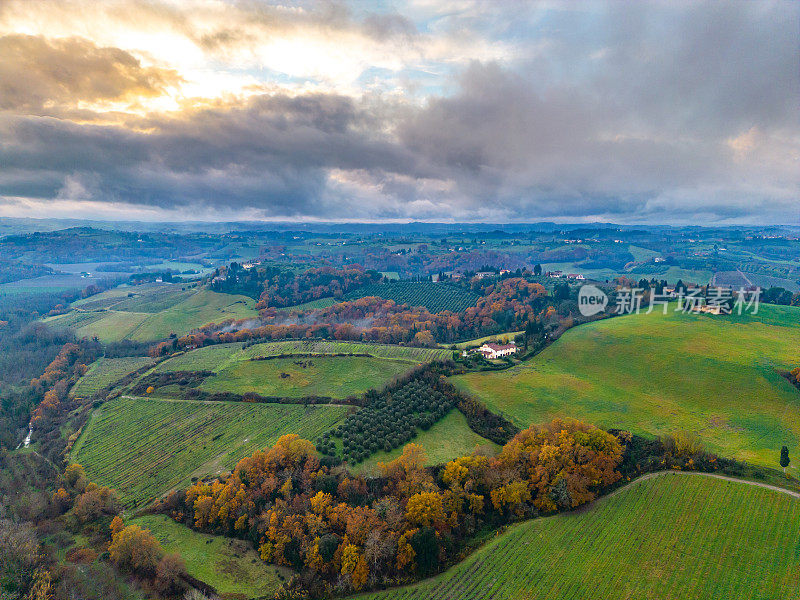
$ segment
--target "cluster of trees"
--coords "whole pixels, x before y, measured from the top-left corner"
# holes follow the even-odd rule
[[[166,557],[149,532],[126,544],[112,540],[112,531],[123,529],[120,517],[121,505],[114,490],[89,482],[81,465],[71,464],[60,474],[51,462],[34,453],[22,455],[0,454],[0,499],[0,588],[0,597],[10,600],[46,600],[74,598],[97,599],[117,598],[121,600],[135,597],[118,573],[118,569],[138,580],[144,590],[160,597],[176,597],[188,588],[180,560],[175,557]],[[19,502],[11,501],[5,495],[14,487],[22,497]],[[146,563],[142,558],[150,556],[158,560],[155,564]],[[5,475],[10,472],[16,476],[15,480],[6,480]],[[65,559],[58,558],[58,550],[62,551]],[[39,538],[42,531],[48,539]],[[148,551],[155,546],[157,553]]]
[[[229,242],[228,236],[213,236],[203,233],[180,234],[176,233],[115,231],[87,227],[74,227],[50,232],[36,232],[5,236],[0,241],[0,255],[5,257],[38,261],[44,263],[71,263],[78,257],[87,262],[133,262],[140,258],[156,258],[160,260],[189,256],[224,248]]]
[[[72,341],[75,337],[67,332],[53,332],[43,325],[29,324],[16,331],[4,335],[0,331],[0,448],[14,448],[18,440],[20,431],[27,426],[32,410],[42,399],[44,392],[37,386],[33,388],[30,384],[31,380],[36,378],[55,357],[64,344]]]
[[[790,382],[799,387],[800,387],[800,367],[794,367],[788,374],[788,378]]]
[[[492,250],[467,250],[439,251],[434,247],[429,251],[428,245],[422,245],[417,251],[400,250],[393,252],[386,248],[366,252],[356,259],[366,267],[382,271],[396,271],[404,278],[416,277],[451,271],[466,273],[484,270],[484,265],[492,265],[496,268],[515,270],[525,268],[524,258],[517,254]]]
[[[126,526],[120,517],[116,515],[110,524],[111,539],[108,550],[110,559],[121,571],[133,574],[143,582],[145,588],[149,588],[163,597],[179,597],[190,588],[191,579],[187,573],[185,563],[179,554],[165,553],[161,545],[151,532],[134,524]]]
[[[381,478],[368,480],[351,474],[344,468],[322,464],[313,444],[294,435],[283,436],[273,447],[241,460],[229,476],[209,482],[200,482],[163,500],[161,509],[181,521],[198,529],[249,539],[257,545],[264,561],[295,568],[299,573],[287,586],[296,592],[305,592],[311,597],[402,582],[431,573],[457,555],[463,544],[483,526],[495,526],[539,513],[574,507],[593,499],[600,490],[615,483],[621,477],[616,467],[622,459],[623,447],[615,436],[579,421],[557,421],[518,433],[495,458],[476,454],[459,458],[438,469],[426,469],[423,449],[409,443],[400,458],[381,466]]]
[[[368,284],[381,282],[382,277],[378,271],[372,270],[365,270],[359,265],[349,265],[341,269],[330,267],[311,268],[299,275],[292,274],[288,281],[285,273],[264,279],[263,288],[256,308],[282,307],[295,305],[322,298],[331,297],[338,299],[342,298],[345,293]]]
[[[0,257],[0,284],[47,275],[54,273],[53,269],[42,264],[13,261]]]
[[[762,291],[760,300],[766,303],[789,306],[800,306],[800,293],[795,294],[781,287],[771,287]]]
[[[353,464],[360,462],[379,450],[389,451],[407,443],[416,436],[417,428],[427,430],[454,407],[454,395],[446,393],[449,386],[440,385],[437,375],[431,371],[424,371],[408,381],[389,387],[382,392],[371,390],[365,395],[366,405],[356,412],[347,416],[343,423],[323,435],[317,444],[318,450],[324,454],[335,455],[335,445],[331,437],[342,439],[342,458]]]
[[[436,342],[446,342],[514,329],[522,329],[529,321],[534,321],[543,313],[547,316],[547,290],[541,285],[520,277],[491,282],[481,289],[484,293],[475,306],[458,313],[444,311],[434,314],[423,307],[411,307],[375,297],[365,297],[354,301],[338,303],[327,308],[302,312],[289,322],[279,311],[267,309],[262,311],[259,325],[250,328],[251,320],[227,321],[217,324],[210,324],[189,335],[160,343],[151,349],[151,356],[162,356],[176,350],[218,343],[242,342],[257,339],[314,338],[408,344],[418,346],[434,346]]]
[[[0,597],[16,600],[25,597],[35,600],[47,600],[51,598],[52,578],[46,567],[35,528],[31,524],[0,517]]]
[[[217,268],[212,275],[210,287],[213,291],[232,294],[245,295],[258,300],[264,289],[264,282],[272,278],[283,278],[289,282],[293,277],[292,271],[273,266],[262,266],[246,269],[240,264],[232,261],[229,266]]]
[[[68,392],[71,387],[88,369],[87,365],[96,359],[100,350],[99,343],[85,340],[65,344],[40,376],[31,380],[29,388],[36,397],[41,399],[33,411],[31,419],[32,433],[35,441],[39,443],[41,453],[55,462],[60,461],[77,438],[77,432],[70,437],[66,449],[63,445],[62,426],[66,426],[70,418],[80,423],[87,417],[92,407],[91,402],[81,399],[69,397]]]
[[[506,443],[519,432],[519,428],[505,418],[490,411],[481,403],[471,396],[460,396],[457,406],[460,412],[464,414],[471,429],[483,437],[501,445]]]
[[[29,385],[31,380],[38,377],[66,343],[75,341],[75,335],[67,330],[53,330],[36,319],[53,311],[62,312],[71,301],[98,293],[114,283],[110,280],[100,282],[81,290],[75,289],[61,292],[25,293],[0,295],[0,447],[12,448],[22,428],[26,427],[33,407],[40,402],[45,390]],[[88,352],[90,347],[99,348],[99,344],[91,342],[81,342]]]
[[[228,267],[222,267],[216,270],[212,278],[211,289],[215,291],[247,295],[258,300],[257,308],[262,309],[272,307],[277,308],[295,305],[322,298],[332,297],[338,299],[342,298],[345,293],[368,284],[380,282],[382,277],[377,271],[365,269],[359,265],[349,265],[341,269],[328,266],[309,269],[301,273],[277,266],[257,266],[247,269],[233,261]]]

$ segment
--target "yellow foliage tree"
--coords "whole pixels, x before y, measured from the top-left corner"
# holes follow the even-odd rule
[[[433,523],[444,519],[444,515],[442,499],[439,494],[432,492],[424,492],[413,495],[408,501],[406,508],[406,517],[411,524],[427,526]]]
[[[342,565],[341,570],[342,574],[348,574],[353,572],[356,568],[360,559],[360,555],[358,547],[352,544],[348,544],[343,548],[342,557]]]
[[[83,467],[77,463],[72,463],[66,467],[64,475],[65,479],[69,486],[79,492],[83,492],[86,487],[88,480]]]
[[[50,572],[41,567],[36,569],[33,576],[33,584],[25,600],[52,600],[52,581]]]
[[[136,525],[131,525],[126,527],[113,536],[109,549],[110,556],[113,562],[121,568],[130,570],[136,573],[146,575],[154,575],[159,562],[164,554],[160,544],[149,530],[143,529]]]
[[[501,510],[507,506],[515,512],[519,512],[524,504],[531,500],[531,494],[526,481],[516,481],[497,488],[491,491],[491,497],[493,505],[496,509]]]
[[[124,522],[119,516],[115,516],[112,520],[110,524],[110,528],[112,536],[117,534],[124,529]]]
[[[369,574],[369,568],[366,559],[362,556],[361,556],[352,574],[352,585],[355,590],[359,590],[363,588],[367,581]]]
[[[534,426],[521,432],[505,445],[498,458],[499,467],[510,472],[522,472],[526,474],[525,484],[529,483],[536,492],[534,503],[541,510],[554,510],[558,508],[576,507],[595,498],[597,487],[610,485],[619,479],[620,475],[615,469],[622,457],[622,447],[617,438],[610,434],[593,426],[572,419],[564,420],[557,419],[543,426]],[[514,504],[517,490],[508,485],[492,491],[492,502],[496,505]],[[555,491],[559,492],[557,501],[553,496]]]
[[[404,572],[408,566],[409,571],[413,570],[414,562],[417,554],[409,542],[409,540],[419,529],[414,529],[404,533],[398,540],[397,551],[397,571]]]

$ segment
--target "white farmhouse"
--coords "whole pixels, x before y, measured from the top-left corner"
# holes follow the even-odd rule
[[[506,345],[491,343],[486,343],[478,348],[478,352],[484,355],[485,358],[490,359],[494,359],[510,355],[516,353],[518,349],[515,343],[506,344]]]

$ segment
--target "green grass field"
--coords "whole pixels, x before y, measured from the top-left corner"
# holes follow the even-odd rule
[[[657,257],[661,256],[661,252],[633,245],[629,245],[628,251],[633,255],[635,261],[643,262]]]
[[[72,323],[73,313],[69,313],[62,319],[57,319],[52,322],[53,327],[63,326],[72,328],[75,332],[76,336],[80,338],[84,337],[91,338],[97,337],[100,341],[106,343],[131,338],[132,334],[149,316],[145,313],[121,312],[111,310],[98,313],[87,313],[90,317],[85,321],[81,321],[74,325]]]
[[[668,474],[637,482],[583,510],[534,520],[512,527],[461,563],[437,577],[412,586],[359,596],[363,600],[594,600],[648,599],[653,600],[762,600],[800,597],[800,501],[781,493],[749,485],[689,474]]]
[[[256,361],[242,361],[225,368],[205,380],[199,389],[211,392],[231,392],[240,394],[254,392],[267,396],[293,397],[314,396],[324,396],[339,398],[361,394],[372,388],[382,388],[395,377],[408,371],[410,366],[407,361],[362,357],[315,356],[310,358],[284,358]]]
[[[470,429],[466,419],[460,411],[454,408],[442,419],[436,423],[427,431],[419,430],[418,436],[410,442],[424,447],[426,454],[426,465],[434,465],[443,464],[455,458],[471,454],[478,447],[492,454],[499,449],[498,445],[482,437]],[[387,452],[380,450],[352,468],[355,472],[367,475],[378,475],[378,463],[391,461],[399,457],[404,449],[400,447]]]
[[[96,337],[105,343],[127,339],[138,341],[148,341],[164,339],[172,333],[183,335],[210,322],[219,322],[229,318],[238,319],[256,316],[253,299],[243,296],[217,293],[203,288],[192,288],[178,284],[148,284],[140,286],[124,286],[75,302],[72,312],[45,320],[52,325],[73,328],[78,337]]]
[[[196,293],[197,289],[187,287],[183,285],[173,284],[145,284],[141,286],[126,286],[122,289],[127,291],[127,294],[111,306],[114,310],[127,312],[150,313],[157,313],[168,309],[184,301]]]
[[[447,310],[458,312],[475,305],[479,298],[477,294],[466,288],[445,283],[419,282],[402,281],[367,285],[347,294],[345,298],[351,300],[368,296],[376,296],[393,300],[399,304],[407,303],[412,306],[423,306],[433,313]]]
[[[448,350],[352,342],[335,342],[319,340],[290,340],[256,344],[243,349],[240,343],[207,346],[171,358],[159,364],[157,368],[158,372],[204,370],[219,371],[234,364],[251,358],[292,354],[369,354],[374,357],[405,361],[416,364],[433,360],[450,358],[452,353]]]
[[[283,582],[281,578],[288,579],[292,572],[288,569],[281,569],[263,562],[250,544],[244,541],[200,533],[174,521],[165,515],[145,515],[128,521],[127,524],[135,524],[145,529],[149,529],[159,541],[166,552],[179,554],[185,561],[188,573],[192,576],[214,586],[221,595],[235,594],[244,598],[272,597]]]
[[[726,316],[692,315],[671,312],[634,315],[593,322],[569,330],[558,341],[530,361],[501,372],[469,374],[453,378],[457,387],[482,399],[492,411],[501,412],[522,428],[558,417],[577,417],[600,426],[625,428],[640,434],[666,434],[681,431],[697,433],[711,451],[776,468],[781,445],[788,445],[791,452],[800,452],[800,392],[777,373],[798,364],[800,357],[800,308],[761,305],[758,315]]]
[[[228,319],[239,319],[257,316],[252,299],[244,296],[217,293],[209,290],[201,289],[172,307],[154,314],[141,324],[130,336],[132,340],[143,341],[165,338],[171,333],[182,335],[194,329],[211,322],[218,322]]]
[[[82,463],[91,481],[117,489],[127,506],[139,505],[175,487],[188,485],[192,476],[214,474],[233,467],[242,458],[257,450],[273,445],[282,434],[295,433],[312,440],[330,428],[344,416],[346,408],[332,406],[306,407],[295,405],[176,401],[120,397],[104,404],[94,412],[70,455],[72,462]]]
[[[511,332],[486,336],[454,344],[459,349],[465,349],[479,346],[487,342],[501,342],[505,343],[505,340],[513,341],[516,336],[524,333],[524,331],[517,331],[515,332]],[[450,348],[453,344],[441,344],[442,347]]]
[[[153,360],[147,357],[125,357],[113,359],[100,358],[91,365],[88,372],[77,382],[70,392],[73,397],[90,397],[100,390],[117,382],[130,373],[153,363]]]

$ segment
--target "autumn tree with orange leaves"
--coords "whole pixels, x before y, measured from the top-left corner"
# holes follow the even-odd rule
[[[292,584],[313,596],[403,582],[430,572],[483,526],[500,524],[544,512],[572,508],[593,499],[602,488],[612,484],[621,476],[615,469],[622,457],[622,446],[615,436],[579,421],[557,420],[546,425],[528,428],[513,438],[496,457],[475,454],[458,458],[435,470],[427,467],[423,448],[409,443],[399,458],[379,466],[380,478],[369,479],[354,475],[343,468],[323,465],[313,444],[294,435],[282,436],[274,446],[240,461],[231,474],[217,480],[195,483],[184,493],[176,493],[164,500],[161,510],[198,529],[255,541],[262,560],[299,571]]]

